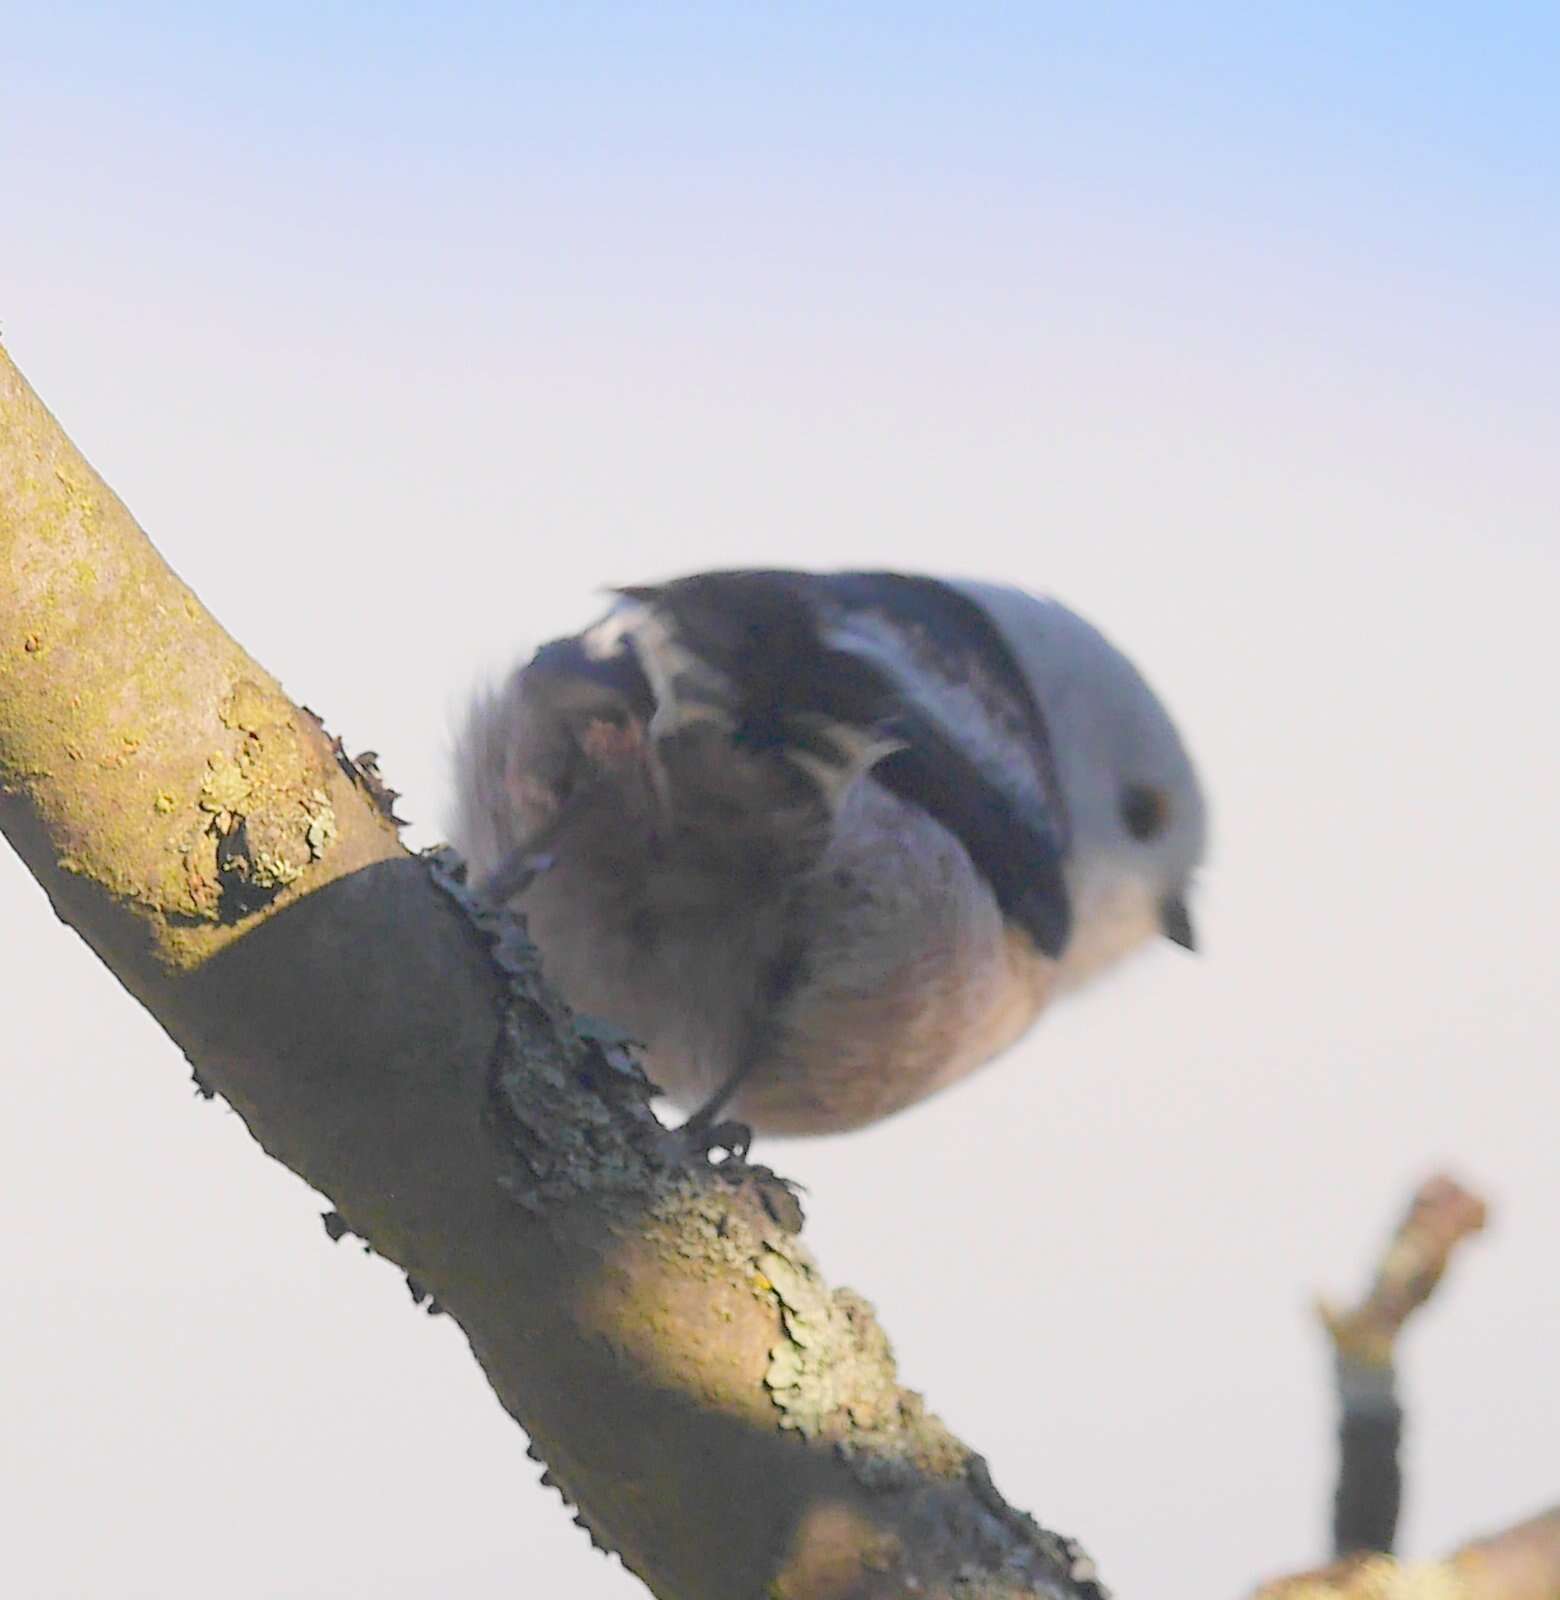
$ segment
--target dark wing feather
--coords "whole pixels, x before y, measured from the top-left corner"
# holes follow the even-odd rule
[[[872,664],[830,642],[809,575],[758,571],[704,573],[658,585],[623,588],[616,592],[649,605],[673,624],[680,644],[720,676],[740,738],[755,745],[791,743],[808,738],[807,718],[823,718],[860,728],[877,727],[895,714],[900,696],[891,678]]]
[[[1070,934],[1070,904],[1061,868],[1067,850],[1067,822],[1042,713],[1002,636],[976,603],[938,580],[885,573],[810,574],[774,571],[709,573],[619,592],[651,606],[671,623],[684,647],[721,674],[729,688],[739,738],[756,744],[815,745],[830,722],[892,735],[902,746],[875,762],[872,777],[892,792],[926,811],[960,840],[1007,915],[1026,929],[1045,953],[1059,956]]]

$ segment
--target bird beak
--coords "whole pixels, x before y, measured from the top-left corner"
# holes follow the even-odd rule
[[[1176,892],[1168,895],[1161,901],[1159,910],[1161,931],[1169,940],[1186,950],[1196,952],[1196,937],[1188,909],[1181,893]]]

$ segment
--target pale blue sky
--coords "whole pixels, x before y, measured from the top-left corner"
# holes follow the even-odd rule
[[[507,232],[539,198],[547,215],[584,211],[604,193],[668,184],[673,219],[691,194],[762,209],[818,203],[817,182],[904,199],[987,185],[992,199],[1057,199],[1198,227],[1260,232],[1321,254],[1366,250],[1379,268],[1481,283],[1552,306],[1556,280],[1560,25],[1550,7],[959,6],[750,7],[637,5],[443,6],[101,7],[18,8],[5,27],[8,146],[65,201],[69,178],[113,174],[127,209],[165,199],[181,177],[236,162],[231,180],[317,224],[401,199],[443,211],[489,185],[489,214],[460,213],[464,235]]]
[[[1331,1459],[1326,1375],[1304,1302],[1313,1287],[1349,1291],[1416,1178],[1442,1160],[1493,1188],[1499,1219],[1409,1345],[1411,1548],[1427,1552],[1552,1500],[1560,1289],[1555,1277],[1560,761],[1552,735],[1560,561],[1560,17],[1551,6],[266,6],[13,6],[0,29],[0,329],[13,356],[173,563],[243,642],[358,747],[378,748],[422,842],[438,836],[450,722],[472,679],[590,616],[597,585],[710,564],[900,565],[997,577],[1057,593],[1106,627],[1165,694],[1202,765],[1214,805],[1214,855],[1198,898],[1204,957],[1155,950],[968,1085],[862,1137],[765,1151],[813,1189],[813,1234],[828,1270],[880,1304],[909,1381],[988,1455],[1007,1494],[1087,1542],[1121,1595],[1203,1600],[1319,1554]],[[255,1153],[231,1115],[192,1103],[180,1064],[0,854],[0,923],[24,953],[0,974],[14,1069],[0,1076],[0,1171],[37,1205],[32,1224],[0,1233],[8,1381],[0,1493],[24,1532],[7,1554],[28,1596],[297,1597],[634,1593],[563,1518],[448,1327],[416,1319],[384,1266],[323,1242],[316,1199]],[[1044,1403],[1014,1403],[1015,1370]]]

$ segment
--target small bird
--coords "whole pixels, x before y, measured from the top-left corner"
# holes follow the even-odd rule
[[[454,838],[480,891],[522,909],[547,971],[571,1003],[643,1043],[651,1076],[690,1117],[689,1136],[709,1135],[723,1109],[756,1132],[797,1135],[845,1131],[885,1117],[960,1079],[1019,1039],[1044,1008],[1157,934],[1193,949],[1188,893],[1205,848],[1205,807],[1195,771],[1169,715],[1133,665],[1091,625],[1059,603],[999,585],[879,572],[752,571],[712,572],[619,591],[606,617],[580,635],[546,644],[498,688],[477,696],[457,745]]]

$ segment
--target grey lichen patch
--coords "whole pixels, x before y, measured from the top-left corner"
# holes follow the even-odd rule
[[[784,1337],[772,1347],[764,1379],[785,1426],[812,1440],[827,1441],[860,1484],[875,1494],[908,1495],[946,1525],[950,1541],[972,1552],[972,1559],[954,1592],[971,1597],[1035,1592],[1025,1581],[1014,1585],[1015,1576],[1065,1573],[1074,1590],[1107,1600],[1088,1555],[1073,1541],[1048,1532],[1001,1499],[980,1457],[969,1451],[926,1407],[920,1395],[899,1386],[890,1344],[866,1301],[849,1289],[829,1290],[799,1243],[783,1234],[756,1256],[756,1282],[778,1305]]]
[[[247,819],[224,840],[233,847],[225,852],[219,844],[218,859],[221,871],[238,873],[251,887],[269,895],[294,882],[301,876],[304,863],[298,860],[293,848],[296,832],[275,818],[258,818],[252,822]]]
[[[757,1258],[757,1281],[774,1295],[785,1336],[772,1347],[764,1381],[782,1415],[782,1426],[797,1430],[807,1437],[831,1437],[886,1462],[895,1460],[925,1468],[925,1440],[915,1441],[905,1429],[907,1395],[899,1388],[891,1348],[868,1303],[848,1288],[829,1291],[801,1246],[791,1243],[784,1249],[766,1245]],[[866,1448],[872,1440],[884,1449]]]
[[[653,1088],[627,1046],[579,1031],[569,1009],[542,979],[537,955],[521,921],[506,910],[487,905],[465,885],[464,864],[452,851],[437,848],[423,856],[436,883],[460,909],[476,934],[483,939],[504,982],[501,1021],[489,1070],[489,1112],[515,1159],[503,1185],[519,1204],[536,1214],[588,1192],[600,1203],[618,1192],[640,1200],[664,1181],[655,1161],[662,1131],[649,1106]]]
[[[763,1297],[772,1293],[772,1286],[755,1268],[756,1261],[769,1242],[769,1232],[756,1227],[744,1209],[734,1203],[735,1191],[725,1170],[706,1167],[683,1168],[677,1181],[666,1183],[650,1210],[665,1251],[681,1261],[703,1267],[709,1274],[735,1274]],[[709,1181],[713,1172],[723,1181],[716,1184]],[[663,1142],[671,1146],[673,1135]]]
[[[328,852],[337,835],[337,820],[325,786],[326,779],[317,747],[296,726],[291,706],[279,693],[241,679],[220,706],[221,721],[240,735],[236,750],[216,750],[208,756],[196,806],[208,819],[182,849],[186,912],[213,920],[233,920],[261,908]]]
[[[334,810],[324,790],[316,790],[303,805],[308,821],[305,831],[305,838],[313,860],[322,859],[337,836],[337,822]]]
[[[1076,1542],[1048,1532],[1005,1502],[992,1483],[983,1459],[963,1446],[926,1407],[918,1394],[899,1388],[891,1349],[869,1305],[851,1290],[828,1291],[812,1262],[795,1241],[784,1238],[779,1246],[764,1249],[757,1258],[758,1274],[779,1306],[785,1337],[772,1348],[765,1379],[785,1426],[833,1444],[837,1454],[863,1486],[876,1493],[908,1495],[921,1504],[921,1515],[943,1522],[947,1541],[972,1553],[951,1589],[962,1600],[988,1600],[1036,1593],[1054,1574],[1064,1574],[1074,1591],[1109,1600],[1089,1557]]]
[[[202,783],[199,800],[200,809],[213,814],[218,832],[229,832],[243,813],[253,787],[242,766],[220,750],[208,757],[205,776]]]

